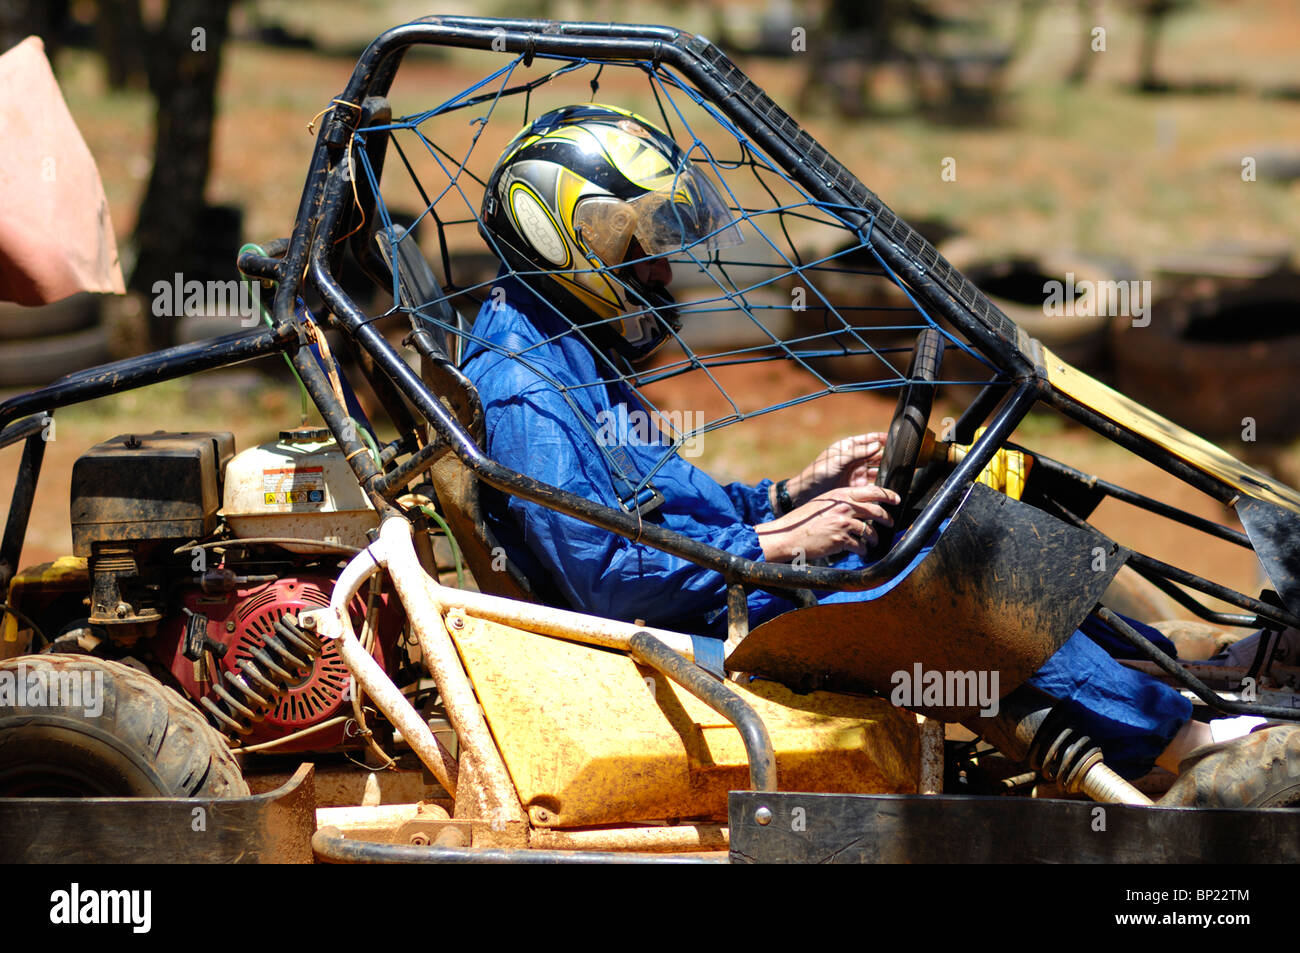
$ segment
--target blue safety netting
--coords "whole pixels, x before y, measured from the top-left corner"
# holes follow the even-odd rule
[[[530,347],[511,352],[475,335],[473,320],[498,283],[499,260],[477,229],[486,181],[505,144],[535,117],[554,107],[582,102],[608,103],[630,109],[659,124],[716,184],[743,232],[743,244],[710,252],[707,235],[683,245],[668,256],[674,268],[672,290],[683,326],[649,367],[634,369],[599,351],[607,380],[621,380],[634,391],[657,426],[665,449],[660,462],[704,434],[818,398],[859,391],[895,391],[907,384],[906,369],[917,332],[937,327],[961,361],[946,360],[940,386],[983,386],[997,370],[950,326],[933,318],[879,256],[871,222],[853,224],[857,210],[815,199],[681,75],[662,63],[535,57],[494,54],[499,66],[434,107],[355,130],[359,146],[380,132],[391,135],[383,176],[376,174],[363,147],[352,151],[359,165],[353,172],[375,191],[377,221],[357,227],[373,227],[395,263],[390,314],[407,314],[442,332],[455,359],[471,341],[500,351],[546,379],[546,369],[529,361]],[[794,363],[807,380],[801,393],[768,403],[728,392],[721,370],[779,360]],[[701,375],[721,399],[710,402],[723,410],[707,415],[657,407],[645,390],[652,385],[683,374]],[[419,301],[401,293],[402,244],[415,242],[436,283]],[[613,470],[620,465],[597,433],[598,421],[583,421]],[[640,486],[649,485],[658,466],[627,477]],[[585,329],[566,323],[560,335],[587,336]],[[622,285],[617,272],[582,262]],[[574,386],[555,384],[568,400]],[[530,272],[516,271],[526,287]],[[538,306],[555,310],[539,296]]]

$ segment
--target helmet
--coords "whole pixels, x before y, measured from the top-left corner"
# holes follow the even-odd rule
[[[710,252],[740,243],[744,238],[714,184],[662,130],[635,114],[615,107],[591,104],[566,106],[540,115],[511,141],[498,160],[488,180],[479,225],[482,235],[507,264],[601,348],[612,348],[633,362],[644,360],[680,325],[672,296],[661,283],[640,280],[630,262],[702,245]]]

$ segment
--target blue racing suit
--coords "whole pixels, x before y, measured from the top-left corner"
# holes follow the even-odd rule
[[[495,286],[506,293],[483,305],[465,353],[464,370],[477,387],[484,407],[488,456],[511,469],[616,509],[620,505],[609,462],[596,445],[604,427],[615,426],[621,465],[634,482],[652,471],[664,456],[665,444],[645,427],[625,425],[642,406],[629,387],[606,369],[568,323],[515,278],[502,277]],[[726,586],[719,573],[539,505],[483,487],[484,515],[511,557],[547,597],[591,614],[723,638],[726,633]],[[1129,778],[1144,774],[1190,714],[1191,704],[1169,686],[1119,665],[1098,643],[1115,645],[1118,640],[1094,619],[1046,662],[1029,682],[1074,709],[1079,727],[1101,745],[1111,766]],[[754,525],[775,519],[767,494],[771,483],[722,485],[675,453],[650,478],[665,500],[647,519],[689,537],[752,560],[764,559]],[[749,594],[750,625],[755,626],[796,606],[790,601],[760,590]],[[861,601],[878,597],[881,590],[819,594],[822,601]],[[1173,646],[1152,628],[1138,624],[1145,635],[1173,655]],[[844,553],[834,564],[840,568],[861,568],[859,557]]]

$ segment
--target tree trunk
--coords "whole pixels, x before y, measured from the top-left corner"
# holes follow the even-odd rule
[[[229,29],[229,13],[234,0],[170,0],[162,27],[150,44],[149,80],[158,104],[154,164],[135,230],[138,260],[129,286],[147,296],[157,280],[171,281],[174,273],[190,271],[211,160],[211,147],[222,49]],[[151,346],[164,348],[174,341],[178,316],[155,316],[149,308]]]
[[[99,49],[105,61],[107,84],[110,89],[119,91],[128,88],[144,88],[147,84],[147,75],[144,57],[147,44],[141,9],[140,0],[100,0],[97,27]]]

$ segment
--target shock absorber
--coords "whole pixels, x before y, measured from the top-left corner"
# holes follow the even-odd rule
[[[1046,717],[1034,735],[1028,747],[1028,763],[1048,780],[1058,782],[1067,793],[1079,793],[1083,778],[1104,759],[1101,750],[1087,735],[1082,734],[1065,722],[1059,710],[1054,708]]]
[[[291,686],[310,673],[323,645],[318,637],[300,627],[294,614],[285,614],[272,623],[273,632],[265,637],[262,647],[252,649],[250,658],[239,659],[237,671],[225,670],[224,680],[213,681],[212,695],[203,697],[200,702],[220,730],[229,735],[245,736],[277,706]]]
[[[1068,793],[1082,792],[1094,800],[1108,803],[1151,804],[1150,800],[1104,763],[1102,751],[1090,738],[1071,726],[1069,715],[1049,697],[1027,685],[1022,685],[1001,700],[998,714],[990,719],[972,718],[963,722],[967,728],[982,736],[1009,757],[1027,762],[1049,780],[1058,781]]]

